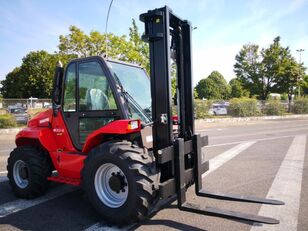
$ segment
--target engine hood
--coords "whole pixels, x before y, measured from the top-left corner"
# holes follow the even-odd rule
[[[52,113],[53,113],[52,109],[48,109],[48,110],[42,112],[37,115],[28,122],[28,127],[49,127],[52,121]]]

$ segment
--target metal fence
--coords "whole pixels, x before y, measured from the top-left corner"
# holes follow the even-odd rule
[[[0,102],[0,109],[7,109],[11,107],[15,107],[32,108],[47,108],[51,107],[51,99],[44,99],[31,98],[27,99],[2,99]]]

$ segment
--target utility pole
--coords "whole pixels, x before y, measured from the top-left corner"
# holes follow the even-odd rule
[[[300,97],[300,88],[299,84],[300,78],[301,77],[300,74],[300,70],[299,68],[298,78],[298,82],[297,80],[298,84],[297,82],[298,86],[298,97]],[[301,65],[301,52],[306,51],[303,49],[298,49],[295,51],[299,52],[299,65]]]

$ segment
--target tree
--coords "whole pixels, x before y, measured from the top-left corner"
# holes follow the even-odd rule
[[[1,81],[2,86],[1,91],[2,96],[5,98],[21,98],[22,96],[22,81],[20,81],[20,78],[18,78],[20,74],[20,67],[16,67],[11,72],[7,74],[5,79]]]
[[[262,50],[262,56],[263,58],[262,63],[264,67],[264,76],[267,81],[265,84],[265,96],[267,96],[270,92],[287,93],[290,97],[293,93],[295,87],[298,87],[299,81],[299,75],[302,74],[303,70],[297,63],[294,57],[291,56],[290,49],[287,47],[285,48],[280,45],[280,37],[276,37],[270,47]]]
[[[196,89],[196,88],[193,89],[193,93],[194,99],[195,99],[199,98],[198,93]]]
[[[230,97],[233,98],[247,97],[249,96],[249,92],[243,88],[242,84],[240,80],[236,78],[232,78],[234,79],[231,79],[229,83],[231,90]]]
[[[53,79],[56,64],[60,59],[65,65],[73,56],[62,55],[56,54],[50,54],[43,50],[39,51],[31,52],[26,55],[22,60],[22,65],[10,72],[2,82],[3,87],[1,88],[1,92],[5,98],[27,98],[31,96],[41,98],[49,98],[51,94]]]
[[[261,95],[261,97],[265,97],[263,96],[264,88],[263,90],[264,83],[262,66],[260,62],[259,46],[255,44],[248,44],[243,46],[239,53],[235,56],[236,62],[234,68],[237,77],[240,81],[245,89],[249,90],[251,96],[254,95]]]
[[[242,82],[244,89],[249,90],[251,96],[255,95],[263,100],[267,99],[268,95],[273,92],[280,93],[286,93],[290,95],[293,94],[294,88],[299,86],[299,76],[303,76],[304,70],[303,66],[296,63],[295,58],[292,56],[288,47],[283,47],[280,43],[280,38],[279,36],[274,39],[272,44],[267,48],[260,51],[258,45],[250,44],[244,46],[236,57],[236,62],[234,66],[234,70],[238,79]]]
[[[132,51],[130,52],[134,53],[133,51],[137,52],[132,58],[131,56],[131,60],[137,61],[140,65],[144,67],[148,72],[148,74],[150,70],[149,57],[149,46],[147,42],[142,41],[140,33],[138,31],[138,27],[137,27],[135,19],[132,19],[132,25],[129,29],[129,40],[132,45]]]
[[[25,98],[32,97],[30,96],[41,98],[45,98],[49,97],[52,89],[52,85],[55,65],[58,62],[55,56],[50,54],[45,51],[38,51],[36,52],[30,52],[27,56],[23,58],[23,62],[21,67],[20,74],[19,78],[22,78],[23,83],[23,97]]]
[[[130,30],[129,36],[129,40],[125,35],[119,36],[112,33],[104,34],[97,31],[91,31],[89,35],[85,34],[82,30],[75,26],[71,26],[69,29],[70,33],[66,36],[62,35],[59,36],[59,44],[58,46],[60,54],[73,54],[79,57],[84,57],[96,55],[106,55],[110,58],[124,61],[138,64],[145,68],[149,71],[148,51],[148,44],[142,41],[135,21],[133,18],[132,22],[132,26],[128,29]]]
[[[149,72],[149,62],[148,58],[149,54],[148,44],[142,41],[135,21],[133,18],[132,25],[130,28],[129,39],[124,35],[118,36],[111,33],[103,34],[97,31],[92,31],[89,35],[85,34],[82,30],[75,26],[71,26],[69,29],[70,33],[66,36],[62,35],[59,36],[59,52],[54,54],[50,54],[45,51],[36,51],[28,53],[23,59],[21,67],[16,68],[6,76],[6,79],[1,82],[3,86],[0,90],[4,97],[11,98],[27,98],[31,96],[42,98],[49,98],[51,93],[54,71],[57,61],[61,60],[64,65],[72,58],[106,54],[106,40],[107,44],[108,57],[141,65]]]
[[[293,57],[290,57],[283,60],[283,66],[282,64],[279,71],[276,75],[275,84],[273,88],[274,88],[276,92],[281,93],[287,93],[290,99],[293,94],[295,94],[295,89],[299,87],[299,78],[300,74],[298,73],[303,73],[304,71],[297,63]]]
[[[304,95],[308,95],[308,75],[305,75],[302,81],[301,80],[301,85],[302,91]]]
[[[217,71],[213,71],[207,78],[200,80],[196,87],[197,94],[200,99],[204,98],[209,99],[228,99],[229,97],[230,91],[230,87],[227,83],[223,76]]]

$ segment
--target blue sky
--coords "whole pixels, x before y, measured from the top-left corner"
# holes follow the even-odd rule
[[[308,0],[250,0],[246,1],[208,0],[175,0],[165,1],[159,0],[153,1],[131,0],[114,0],[109,21],[108,30],[118,35],[127,34],[132,18],[138,19],[140,14],[148,10],[166,5],[172,8],[175,13],[185,19],[191,21],[193,25],[198,27],[193,33],[193,59],[194,83],[207,76],[214,70],[220,71],[228,81],[234,77],[233,68],[235,56],[243,45],[249,43],[255,43],[263,47],[267,47],[277,35],[281,36],[283,46],[289,46],[294,56],[298,59],[299,55],[296,49],[303,48],[302,59],[306,67],[308,63]],[[15,67],[20,65],[23,57],[30,51],[43,49],[52,52],[57,51],[58,39],[59,35],[68,33],[69,25],[76,25],[86,32],[93,30],[105,32],[105,23],[109,0],[89,0],[85,1],[75,0],[0,0],[0,80]],[[143,32],[143,25],[138,22],[139,30]]]

